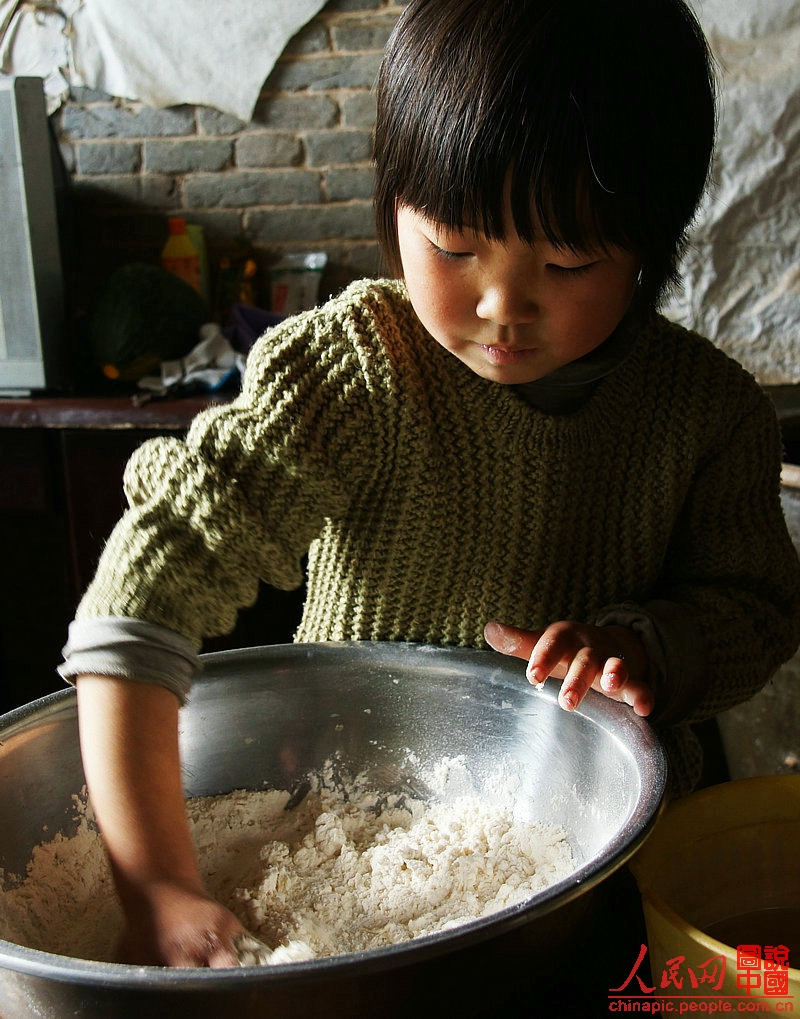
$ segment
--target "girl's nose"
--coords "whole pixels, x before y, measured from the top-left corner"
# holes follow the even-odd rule
[[[481,291],[476,308],[476,313],[479,318],[503,326],[510,326],[531,321],[536,315],[536,301],[530,285],[524,281],[515,281],[506,279],[486,284]]]

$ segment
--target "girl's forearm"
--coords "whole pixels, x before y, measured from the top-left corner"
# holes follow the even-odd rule
[[[87,784],[95,815],[104,839],[120,897],[127,911],[147,904],[148,890],[164,882],[177,883],[189,889],[202,889],[184,804],[178,744],[178,700],[171,692],[159,686],[103,676],[84,675],[77,680],[81,748]]]

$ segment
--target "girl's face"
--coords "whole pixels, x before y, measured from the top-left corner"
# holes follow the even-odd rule
[[[633,295],[640,264],[636,255],[621,248],[576,253],[554,247],[544,240],[528,245],[511,229],[502,243],[469,230],[455,232],[429,220],[408,206],[398,205],[397,217],[398,241],[404,277],[414,311],[433,338],[482,378],[506,384],[533,382],[592,351],[610,336],[625,314]]]

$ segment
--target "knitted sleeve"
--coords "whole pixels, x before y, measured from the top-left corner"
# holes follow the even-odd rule
[[[345,295],[322,310],[300,315],[267,334],[251,351],[241,396],[232,403],[203,412],[194,421],[185,441],[165,437],[148,441],[134,454],[125,472],[125,489],[130,507],[109,538],[95,577],[80,604],[76,618],[109,617],[137,618],[166,627],[199,646],[203,636],[227,632],[233,627],[238,609],[255,601],[260,579],[287,590],[302,582],[301,560],[326,518],[344,512],[353,486],[368,485],[370,466],[379,457],[383,414],[373,414],[373,403],[382,384],[374,318]]]
[[[699,668],[680,669],[668,661],[658,718],[661,722],[697,721],[716,714],[754,695],[800,644],[800,567],[781,510],[779,479],[781,447],[776,415],[767,398],[752,384],[738,420],[696,471],[691,489],[674,531],[654,605],[661,599],[686,612],[693,632],[702,634],[703,652]]]

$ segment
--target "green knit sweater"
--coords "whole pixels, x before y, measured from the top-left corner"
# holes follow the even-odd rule
[[[308,597],[297,640],[399,640],[481,647],[488,619],[532,629],[560,619],[606,620],[621,608],[681,621],[670,640],[679,645],[682,624],[701,637],[701,658],[667,670],[657,694],[659,716],[672,721],[704,718],[752,695],[800,643],[800,572],[779,503],[780,442],[774,410],[750,376],[708,341],[657,317],[624,326],[637,331],[630,354],[578,411],[558,416],[537,411],[512,388],[481,379],[431,339],[417,321],[401,283],[364,280],[319,309],[292,318],[266,334],[251,352],[241,396],[197,416],[185,441],[163,437],[147,442],[130,461],[125,481],[130,508],[112,535],[77,617],[129,616],[160,624],[194,641],[232,628],[238,608],[255,601],[259,579],[288,590],[302,581],[302,557],[308,552]]]

